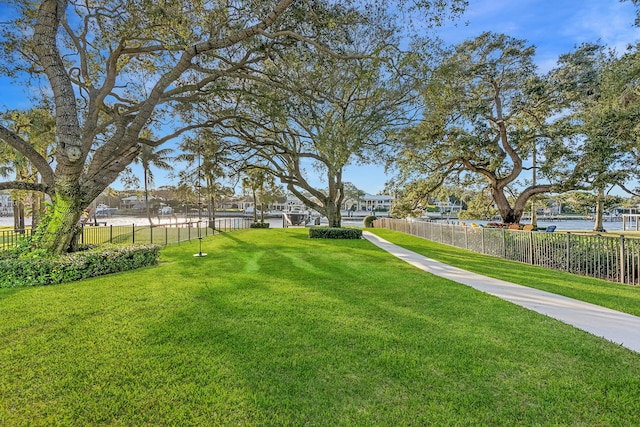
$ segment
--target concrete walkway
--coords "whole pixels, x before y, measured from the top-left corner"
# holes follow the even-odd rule
[[[393,244],[369,232],[364,231],[364,237],[377,246],[387,251],[410,264],[435,275],[466,285],[568,324],[597,336],[621,345],[636,352],[640,352],[640,317],[627,314],[581,301],[466,271],[428,258]]]

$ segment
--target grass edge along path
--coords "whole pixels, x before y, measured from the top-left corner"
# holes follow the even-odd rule
[[[161,266],[55,286],[0,290],[0,425],[23,426],[68,425],[364,426],[381,425],[640,425],[640,355],[588,334],[474,290],[417,270],[365,240],[309,240],[304,229],[242,231],[203,239],[204,258],[193,257],[199,245],[195,242],[168,247],[162,250]]]
[[[465,270],[525,286],[542,290],[637,316],[640,316],[640,287],[606,281],[556,270],[547,269],[540,267],[494,257],[430,241],[422,238],[391,230],[371,228],[367,230],[390,242],[419,254],[433,259]]]
[[[636,352],[640,353],[640,317],[541,290],[486,276],[446,264],[421,255],[389,242],[374,234],[365,231],[365,238],[381,248],[410,264],[422,270],[467,286],[560,321],[623,346]]]

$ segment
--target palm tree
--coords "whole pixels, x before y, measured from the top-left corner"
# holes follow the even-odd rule
[[[216,181],[227,176],[226,167],[228,163],[232,162],[232,155],[230,146],[216,137],[210,129],[201,129],[192,137],[185,138],[179,148],[184,152],[175,158],[178,160],[187,162],[192,171],[184,176],[197,175],[197,181],[196,185],[199,185],[200,178],[204,178],[207,198],[209,221],[212,225],[215,218],[215,201],[217,196],[222,196],[227,190]],[[197,173],[192,173],[194,169]]]
[[[257,196],[256,194],[257,190],[262,184],[260,180],[261,179],[261,175],[257,173],[253,174],[251,172],[247,172],[247,176],[242,178],[242,188],[246,190],[250,190],[252,194],[253,204],[253,218],[254,222],[257,222]]]
[[[15,173],[15,181],[25,181],[28,175],[27,171],[28,163],[25,157],[16,151],[7,146],[0,150],[0,177],[4,178],[8,178]],[[13,201],[13,208],[14,230],[21,231],[25,229],[25,208],[24,204],[26,196],[26,192],[21,190],[11,190],[10,194]]]
[[[135,159],[135,163],[139,163],[143,167],[144,189],[144,194],[148,220],[150,225],[153,225],[151,218],[151,214],[149,200],[148,191],[149,187],[153,186],[153,173],[151,169],[152,166],[162,170],[168,170],[172,169],[172,165],[169,162],[174,159],[171,156],[174,150],[168,148],[156,150],[156,147],[142,144],[137,158]]]
[[[245,176],[242,180],[242,186],[244,189],[251,190],[254,203],[254,222],[257,222],[257,213],[258,199],[260,200],[261,210],[261,222],[264,222],[264,213],[265,203],[276,199],[279,194],[283,191],[276,185],[274,176],[262,165],[248,166],[244,171]]]
[[[45,104],[26,111],[10,111],[4,114],[2,118],[10,122],[10,127],[26,140],[37,151],[45,157],[49,157],[55,141],[54,137],[55,123],[50,110]],[[38,171],[24,155],[4,144],[0,149],[0,177],[7,178],[13,173],[17,182],[37,183],[40,178]],[[23,190],[11,190],[11,196],[14,202],[14,230],[25,230],[25,215],[27,211],[26,202],[31,201],[30,211],[32,218],[32,229],[35,230],[40,218],[44,213],[44,194]]]

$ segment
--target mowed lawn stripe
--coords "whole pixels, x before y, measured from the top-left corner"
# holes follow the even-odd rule
[[[498,258],[473,252],[434,242],[418,237],[386,229],[368,229],[373,233],[386,240],[404,248],[444,263],[487,276],[538,289],[580,300],[630,314],[640,316],[640,287],[606,281],[602,280]]]
[[[198,251],[198,241],[163,248],[160,266],[53,287],[0,289],[0,425],[312,425],[317,426],[434,425],[631,425],[640,423],[640,356],[568,326],[468,288],[415,269],[365,241],[309,240],[304,229],[250,230],[219,235],[203,240],[204,259],[191,256]]]

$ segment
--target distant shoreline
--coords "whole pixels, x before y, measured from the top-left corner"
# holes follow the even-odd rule
[[[105,224],[117,226],[128,225],[145,226],[150,224],[147,217],[144,213],[139,215],[122,215],[118,214],[104,215],[96,215],[95,219],[100,226]],[[183,223],[198,220],[198,216],[193,214],[186,216],[182,213],[176,212],[175,214],[167,215],[152,216],[152,221],[154,225]],[[215,216],[216,220],[221,219],[253,219],[253,213],[246,213],[242,211],[216,211]],[[372,214],[372,212],[364,211],[354,211],[356,212],[342,211],[342,221],[351,225],[356,221],[361,224],[364,217]],[[282,223],[282,212],[278,211],[272,212],[265,212],[264,219],[276,226],[278,222]],[[0,217],[0,226],[13,226],[13,216]],[[386,217],[388,212],[374,212],[373,214]],[[31,227],[31,219],[26,217],[25,222],[27,227]],[[92,215],[90,219],[86,224],[90,225],[94,223],[94,218]],[[207,216],[203,213],[201,219],[207,221]],[[258,217],[260,220],[260,215],[258,212]]]
[[[96,218],[100,226],[117,226],[148,226],[149,222],[147,217],[123,215],[113,215],[111,216],[100,216]],[[153,225],[167,225],[179,223],[194,222],[198,220],[198,217],[175,215],[166,215],[159,217],[152,217]],[[236,213],[235,215],[219,215],[216,212],[216,221],[253,219],[253,215],[244,215]],[[275,228],[282,228],[282,215],[265,215],[265,221],[270,223],[270,227]],[[345,225],[362,225],[362,221],[363,217],[351,217],[343,216],[342,221]],[[0,226],[13,226],[13,217],[0,217]],[[25,218],[26,228],[31,227],[31,219]],[[93,225],[93,218],[85,224],[88,225]],[[201,221],[207,221],[207,217],[202,216]],[[326,224],[326,219],[322,222]]]

